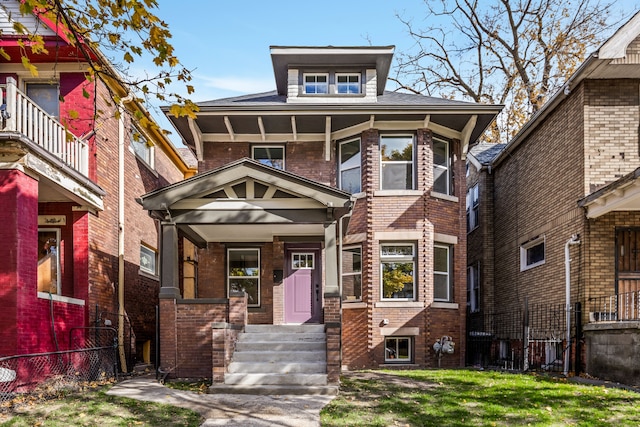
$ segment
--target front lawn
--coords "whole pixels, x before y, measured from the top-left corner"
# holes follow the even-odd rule
[[[348,374],[343,377],[339,396],[321,411],[322,427],[341,426],[507,426],[640,426],[640,394],[630,391],[569,383],[565,379],[527,374],[515,374],[485,371],[459,370],[417,370],[413,371],[376,371]]]

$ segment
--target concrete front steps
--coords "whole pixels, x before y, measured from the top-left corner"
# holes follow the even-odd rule
[[[328,384],[326,372],[326,337],[323,325],[246,325],[245,331],[239,335],[232,361],[228,367],[223,384],[213,384],[209,389],[209,393],[280,395],[291,394],[313,394],[336,395],[339,387]]]

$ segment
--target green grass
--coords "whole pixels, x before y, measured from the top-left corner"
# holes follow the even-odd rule
[[[349,376],[343,377],[339,396],[321,411],[321,422],[324,427],[344,426],[534,426],[640,426],[640,394],[629,391],[568,383],[563,379],[532,375],[464,370],[418,370],[414,371],[385,371],[380,375],[374,372],[362,374],[363,378],[359,379]]]
[[[123,426],[156,426],[171,427],[198,426],[204,421],[200,415],[193,411],[166,405],[139,401],[131,399],[112,396],[105,394],[109,386],[80,392],[62,393],[56,397],[44,400],[28,398],[21,402],[16,403],[12,408],[3,410],[0,414],[0,426],[30,426],[53,427],[82,426],[118,427]]]

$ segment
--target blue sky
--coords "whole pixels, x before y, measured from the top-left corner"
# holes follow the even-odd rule
[[[411,20],[420,27],[424,27],[425,6],[423,0],[360,0],[344,1],[328,0],[318,3],[306,0],[158,0],[157,15],[167,23],[173,35],[173,43],[178,57],[185,66],[193,71],[193,85],[196,91],[190,98],[197,102],[276,89],[269,49],[271,45],[335,46],[360,45],[396,45],[396,52],[408,51],[413,45],[405,26],[395,15]],[[158,110],[151,107],[152,112],[160,125],[174,133],[171,138],[176,145],[181,144],[170,124]],[[638,7],[639,0],[617,0],[617,10],[624,10],[627,17]],[[149,65],[140,60],[131,71],[136,74]]]

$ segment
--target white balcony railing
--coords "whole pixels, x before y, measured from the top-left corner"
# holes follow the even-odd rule
[[[15,79],[8,77],[5,85],[1,85],[3,99],[1,123],[2,131],[9,131],[21,133],[72,168],[88,177],[88,167],[89,149],[86,142],[73,135],[57,120],[48,114],[18,89]]]

